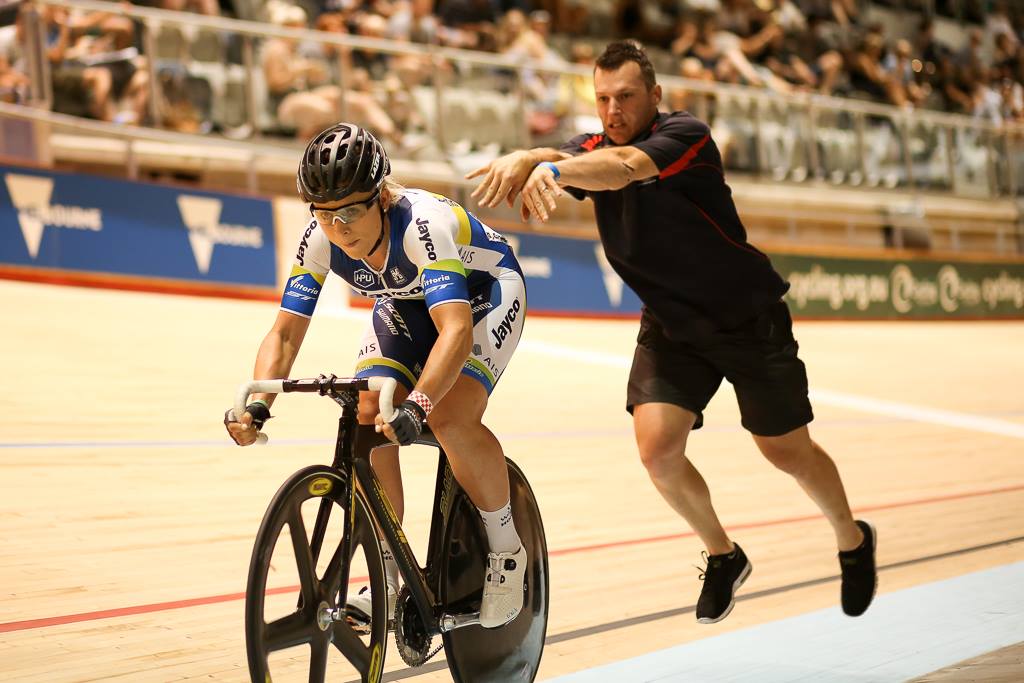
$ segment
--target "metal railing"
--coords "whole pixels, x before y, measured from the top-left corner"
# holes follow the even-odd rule
[[[1024,168],[1024,125],[996,125],[964,116],[922,110],[910,111],[880,104],[809,94],[785,95],[759,89],[689,80],[669,75],[658,77],[666,93],[682,93],[691,112],[711,125],[728,170],[779,181],[818,182],[843,187],[888,187],[982,198],[1015,197],[1022,191],[1019,179]],[[211,32],[223,40],[241,41],[240,61],[233,70],[245,100],[244,119],[258,139],[268,114],[259,94],[262,77],[255,57],[261,41],[273,37],[339,49],[333,83],[343,87],[352,76],[343,52],[418,58],[428,72],[425,86],[415,88],[420,109],[429,109],[429,137],[444,151],[457,139],[464,138],[481,145],[492,139],[506,148],[531,146],[539,141],[526,130],[526,114],[532,107],[525,86],[530,79],[541,78],[555,84],[561,79],[590,79],[591,68],[572,65],[529,62],[500,55],[429,45],[412,44],[104,2],[97,0],[31,0],[38,5],[57,5],[130,17],[140,24],[152,88],[157,88],[156,35],[166,27],[188,28],[193,34]],[[53,100],[47,60],[39,53],[30,62],[37,105],[47,108]],[[577,132],[572,123],[584,104],[570,96],[555,137]],[[158,124],[161,118],[159,93],[152,91],[149,104],[152,120]],[[35,49],[44,45],[41,22],[35,24]],[[237,94],[220,93],[221,102],[235,107]],[[345,118],[346,97],[341,96],[338,105],[338,118]]]

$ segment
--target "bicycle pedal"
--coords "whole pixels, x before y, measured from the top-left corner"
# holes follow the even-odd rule
[[[371,631],[371,626],[370,622],[360,619],[354,617],[350,615],[346,617],[346,622],[352,629],[356,633],[360,635],[368,635]]]

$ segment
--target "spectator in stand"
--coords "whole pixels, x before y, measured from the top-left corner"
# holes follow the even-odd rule
[[[976,73],[972,81],[972,87],[970,95],[972,102],[972,108],[971,113],[974,119],[983,122],[998,125],[1003,122],[1003,98],[991,85],[989,68],[982,67]]]
[[[866,34],[858,51],[853,55],[851,67],[851,87],[869,99],[888,102],[897,106],[904,106],[907,102],[906,94],[898,82],[881,66],[884,55],[884,39],[879,33],[872,31]]]
[[[775,33],[761,60],[775,75],[800,89],[813,90],[825,94],[831,93],[842,67],[842,58],[836,50],[830,50],[819,53],[813,48],[813,43],[806,34],[789,34]]]
[[[127,98],[130,107],[122,118],[130,122],[139,122],[143,118],[147,102],[145,94],[147,81],[145,62],[134,46],[134,25],[130,19],[102,12],[86,12],[54,6],[44,6],[41,15],[47,38],[47,57],[51,64],[54,93],[53,111],[107,121],[119,119],[121,98]]]
[[[955,60],[957,67],[968,72],[976,73],[984,64],[982,53],[984,37],[981,29],[973,28],[968,31],[968,42],[956,55]]]
[[[1001,114],[1003,119],[1008,122],[1020,123],[1024,118],[1024,88],[1020,83],[1015,81],[1011,78],[1003,78],[1000,82],[999,91],[1001,99]]]
[[[439,19],[434,13],[433,0],[402,0],[395,3],[395,10],[389,18],[389,24],[388,33],[390,37],[401,42],[411,42],[423,44],[436,44],[439,40],[438,35]]]
[[[348,120],[370,129],[376,134],[397,144],[402,144],[403,133],[372,92],[372,82],[366,71],[355,67],[349,51],[342,52],[341,60],[345,62],[348,79],[344,90],[330,81],[329,65],[338,63],[336,48],[328,46],[320,57],[300,57],[297,41],[290,39],[269,39],[264,43],[263,65],[267,86],[271,96],[271,106],[281,124],[296,131],[296,138],[308,139],[338,120],[343,95]],[[306,14],[301,8],[281,4],[274,12],[274,23],[287,27],[306,28]],[[348,32],[342,15],[329,13],[318,18],[318,29],[342,33]]]
[[[929,18],[925,18],[918,24],[918,32],[915,40],[914,49],[927,68],[927,64],[937,65],[942,56],[949,53],[949,49],[935,38],[934,21]]]
[[[29,8],[28,4],[24,3],[19,8],[13,25],[0,27],[0,102],[21,104],[28,101],[31,82],[25,72],[25,62],[21,47],[24,39],[25,21],[24,17]]]
[[[960,71],[956,66],[952,56],[948,55],[942,55],[937,66],[937,72],[933,88],[942,98],[944,110],[955,113],[969,113],[973,111],[973,100],[968,93],[968,89],[960,79]]]
[[[1005,36],[1009,42],[1012,49],[1016,49],[1020,42],[1010,18],[1007,3],[1003,0],[996,0],[986,18],[985,26],[986,34],[990,42],[994,42],[999,36]]]
[[[896,42],[895,49],[887,54],[883,63],[883,67],[893,81],[893,87],[901,90],[906,102],[915,107],[921,107],[930,93],[930,87],[925,83],[919,83],[913,65],[911,42],[902,38]]]
[[[439,0],[436,11],[445,29],[440,32],[442,43],[450,46],[489,51],[496,51],[496,26],[499,16],[496,5],[490,0]]]

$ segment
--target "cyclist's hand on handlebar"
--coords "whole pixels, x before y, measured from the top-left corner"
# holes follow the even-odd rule
[[[390,440],[403,446],[411,445],[421,433],[426,414],[423,408],[412,400],[407,400],[399,405],[393,419],[389,422],[385,422],[379,413],[376,417],[375,422],[378,432],[382,432]]]
[[[234,416],[231,410],[225,411],[224,423],[229,435],[238,446],[247,446],[255,443],[260,430],[264,424],[270,417],[269,409],[263,401],[257,401],[249,404],[239,420],[230,419]]]

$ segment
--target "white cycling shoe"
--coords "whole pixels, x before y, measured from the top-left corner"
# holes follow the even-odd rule
[[[481,608],[480,625],[486,628],[495,628],[506,625],[516,618],[522,609],[525,596],[525,576],[528,562],[525,547],[521,546],[518,552],[488,553]]]
[[[372,620],[372,592],[368,586],[364,586],[357,595],[349,595],[346,606],[346,613],[351,623],[365,626],[370,624]],[[389,623],[393,621],[397,599],[397,591],[389,583],[387,587],[388,603],[388,619]]]

